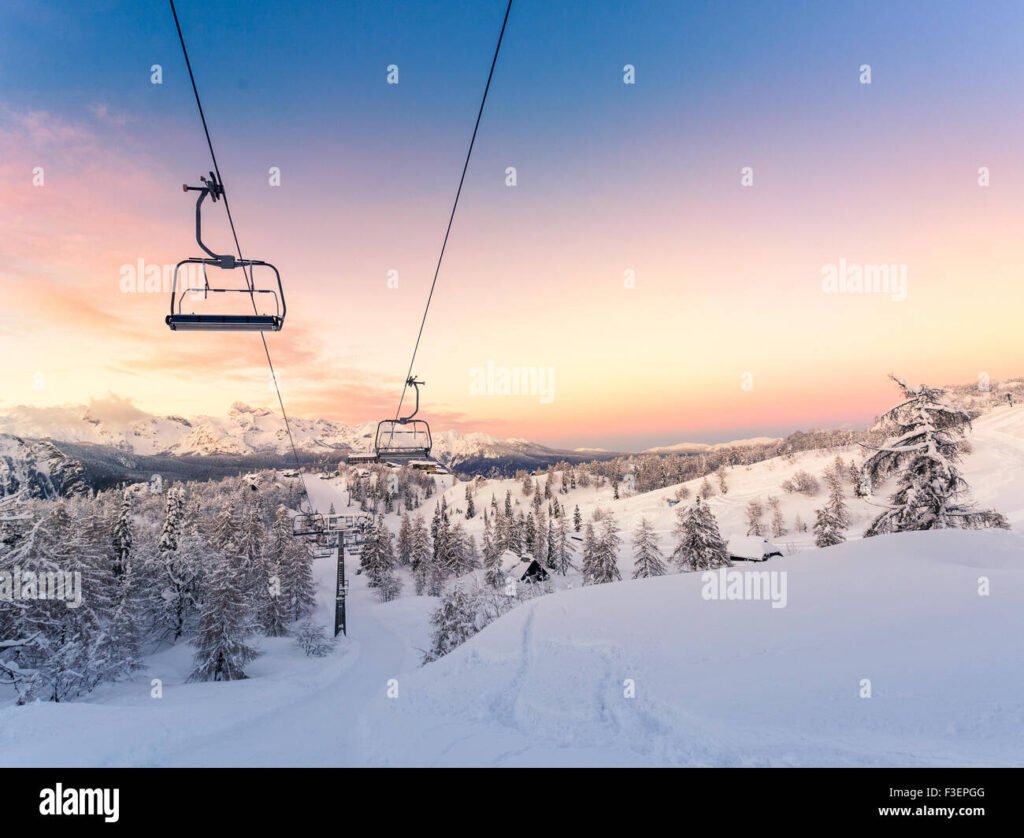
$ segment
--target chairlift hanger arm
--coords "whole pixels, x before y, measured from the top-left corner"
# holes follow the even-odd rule
[[[420,405],[420,398],[419,387],[427,382],[418,380],[416,376],[409,376],[406,382],[406,386],[410,386],[414,388],[415,394],[415,408],[412,413],[405,417],[401,417],[399,421],[402,425],[413,419],[418,412]]]
[[[214,262],[217,266],[223,269],[233,269],[239,261],[231,254],[222,255],[215,252],[205,245],[202,239],[202,205],[208,195],[214,203],[224,195],[224,189],[214,172],[210,172],[209,178],[201,176],[202,186],[195,186],[183,185],[183,191],[198,191],[199,195],[196,202],[195,219],[195,232],[197,244]]]

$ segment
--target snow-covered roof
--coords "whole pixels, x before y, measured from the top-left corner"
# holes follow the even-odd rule
[[[734,536],[728,539],[727,548],[731,556],[749,559],[760,559],[771,553],[782,552],[780,548],[770,542],[763,536]]]

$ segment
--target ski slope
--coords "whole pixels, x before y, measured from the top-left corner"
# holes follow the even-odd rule
[[[451,766],[669,766],[1018,765],[1024,762],[1024,673],[1020,666],[1020,610],[1024,597],[1021,537],[1010,533],[949,531],[888,536],[769,562],[770,570],[788,573],[787,605],[776,609],[767,601],[704,600],[700,574],[677,575],[567,591],[528,602],[405,682],[405,700],[375,708],[363,744],[369,764]],[[978,578],[991,579],[992,596],[978,596]],[[871,680],[871,698],[861,697],[862,679]],[[632,680],[636,697],[626,696]]]
[[[349,634],[326,659],[306,658],[288,638],[260,640],[263,655],[248,667],[249,681],[187,685],[192,649],[184,644],[147,658],[147,669],[129,682],[105,685],[81,702],[16,707],[0,693],[0,765],[200,766],[335,765],[1024,765],[1024,675],[1019,664],[1024,572],[1024,408],[998,408],[977,421],[964,470],[978,501],[1006,513],[1014,531],[912,533],[864,540],[856,539],[887,494],[882,486],[871,501],[851,499],[851,542],[819,552],[806,532],[773,539],[787,547],[787,556],[750,569],[786,572],[786,607],[774,609],[769,602],[705,600],[701,576],[686,574],[581,589],[577,575],[555,578],[556,592],[516,608],[444,659],[423,668],[419,664],[435,599],[414,596],[408,579],[399,601],[379,604],[350,560]],[[781,482],[802,468],[819,476],[836,453],[804,452],[800,456],[727,469],[728,493],[709,499],[725,536],[745,532],[745,506],[750,499],[778,495],[787,523],[798,514],[809,524],[825,493],[813,498],[782,493]],[[642,515],[653,521],[667,554],[676,511],[665,503],[679,487],[613,500],[608,486],[573,490],[558,501],[587,515],[599,506],[613,511],[623,530],[622,575],[630,576],[629,533]],[[316,621],[333,625],[334,560],[315,562],[319,593]],[[342,479],[308,480],[316,509],[347,507]],[[476,493],[479,510],[511,489],[515,503],[528,509],[518,481],[487,481]],[[446,490],[456,519],[478,534],[483,520],[459,518],[465,483]],[[980,578],[988,579],[989,596],[979,596]],[[153,698],[154,678],[161,681],[162,697]],[[870,680],[871,698],[862,697],[864,679]]]

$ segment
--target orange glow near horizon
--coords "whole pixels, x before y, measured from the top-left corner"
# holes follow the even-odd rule
[[[415,370],[425,381],[423,413],[437,425],[568,446],[637,447],[867,421],[894,400],[888,372],[939,385],[1018,376],[1022,250],[1017,199],[1024,181],[1016,155],[1004,149],[984,158],[998,177],[984,190],[975,183],[976,158],[967,139],[950,134],[909,161],[872,144],[858,157],[842,143],[810,162],[796,136],[787,151],[756,165],[756,186],[745,190],[732,163],[694,170],[696,152],[661,136],[643,161],[608,167],[607,151],[595,152],[595,177],[507,189],[498,175],[483,183],[482,171],[502,171],[500,157],[483,153],[462,201]],[[166,293],[124,293],[120,287],[122,265],[171,263],[193,254],[192,199],[177,191],[180,180],[146,150],[110,152],[102,125],[47,114],[7,111],[0,137],[0,202],[6,215],[0,250],[4,303],[0,326],[4,373],[0,412],[15,405],[73,405],[112,392],[155,414],[222,414],[235,401],[277,408],[256,336],[172,334],[162,323],[169,303]],[[251,173],[239,175],[232,201],[247,255],[274,261],[283,273],[290,311],[285,331],[269,339],[289,411],[360,423],[393,412],[429,284],[450,193],[441,175],[413,188],[416,200],[395,203],[393,183],[374,197],[372,182],[388,183],[386,159],[358,176],[354,198],[316,185],[344,172],[299,173],[289,186],[275,191]],[[822,293],[822,266],[840,261],[907,265],[907,297]],[[474,370],[488,366],[554,371],[554,398],[473,393]],[[208,240],[229,241],[220,209],[209,215]],[[47,160],[45,187],[28,185],[37,161]],[[329,152],[312,141],[297,152],[317,158]],[[387,287],[390,270],[399,271],[398,288]],[[526,154],[520,176],[528,181],[531,158]],[[635,287],[625,287],[626,271],[634,271]]]

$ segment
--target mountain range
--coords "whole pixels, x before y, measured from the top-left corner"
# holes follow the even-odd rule
[[[235,403],[225,416],[157,416],[140,411],[130,401],[111,397],[81,406],[41,407],[15,406],[0,416],[0,497],[23,489],[36,496],[50,497],[152,478],[155,473],[172,480],[214,479],[252,469],[293,467],[296,459],[281,415],[265,408]],[[433,433],[433,456],[461,474],[510,475],[520,469],[535,470],[562,461],[573,463],[615,458],[623,453],[594,448],[560,449],[517,438],[499,438],[486,433],[448,430]],[[331,469],[349,453],[372,450],[376,423],[347,424],[326,419],[290,418],[290,427],[300,463]],[[718,443],[685,442],[648,449],[638,453],[700,455],[728,449],[765,448],[784,442],[772,436]]]

